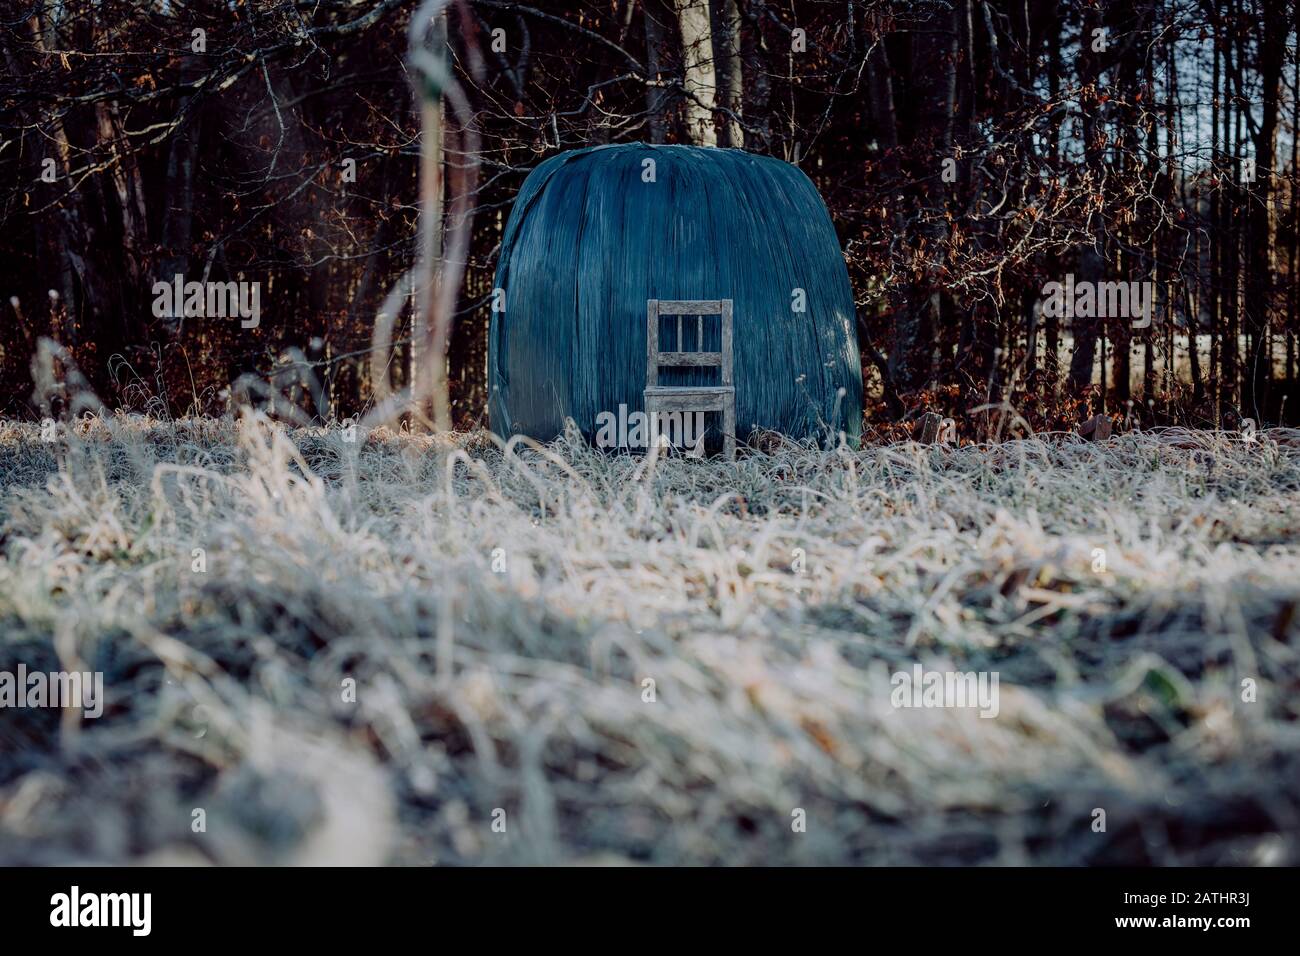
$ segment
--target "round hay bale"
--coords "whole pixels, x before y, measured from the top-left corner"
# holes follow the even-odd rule
[[[492,311],[489,339],[490,424],[499,435],[525,434],[543,441],[558,437],[568,416],[592,442],[600,413],[643,410],[647,360],[647,300],[732,300],[734,304],[733,350],[737,437],[743,443],[753,428],[771,429],[796,439],[845,432],[856,445],[862,420],[862,381],[852,291],[833,223],[814,185],[800,169],[778,160],[737,150],[621,143],[566,152],[542,162],[523,183],[506,226],[495,277],[505,308]],[[714,384],[717,369],[664,369],[659,384]],[[709,325],[702,347],[718,350],[721,333]]]

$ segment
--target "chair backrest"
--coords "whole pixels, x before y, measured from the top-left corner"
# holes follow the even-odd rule
[[[647,386],[657,386],[659,367],[717,367],[721,369],[721,385],[732,386],[733,361],[732,350],[732,312],[733,300],[667,300],[649,299],[647,305]],[[721,351],[682,351],[682,325],[685,316],[697,316],[697,342],[703,347],[703,315],[719,315],[721,324]],[[659,321],[661,316],[676,317],[676,349],[660,351],[659,346]]]

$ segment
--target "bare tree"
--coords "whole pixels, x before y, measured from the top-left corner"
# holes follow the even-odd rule
[[[714,120],[717,88],[708,0],[675,0],[683,50],[685,111],[688,134],[693,144],[716,147],[718,138]]]

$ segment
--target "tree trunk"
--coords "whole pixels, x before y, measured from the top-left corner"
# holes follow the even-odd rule
[[[717,88],[709,12],[707,0],[676,0],[676,8],[683,49],[685,110],[687,133],[692,143],[704,146],[717,146],[717,134],[714,121]]]
[[[1071,390],[1078,391],[1087,388],[1092,381],[1099,331],[1096,318],[1071,318],[1073,345],[1068,377]],[[1093,88],[1086,93],[1092,101],[1083,107],[1082,131],[1084,139],[1085,169],[1087,189],[1101,189],[1103,157],[1100,146],[1097,113],[1101,106]],[[1081,251],[1078,268],[1078,280],[1096,282],[1102,278],[1105,265],[1105,226],[1097,214],[1092,243]],[[1084,17],[1082,51],[1080,59],[1080,81],[1086,88],[1094,87],[1101,69],[1099,58],[1090,45],[1094,30],[1099,24],[1098,14],[1089,8]]]
[[[647,67],[652,85],[646,85],[646,100],[650,142],[657,144],[666,143],[669,124],[667,110],[670,97],[665,88],[659,84],[671,79],[671,71],[667,55],[670,45],[671,32],[669,28],[670,16],[663,4],[663,0],[645,0],[643,8],[647,57]]]
[[[713,48],[715,56],[718,87],[717,104],[721,111],[718,124],[718,146],[742,148],[744,144],[744,133],[738,118],[742,115],[742,94],[744,85],[741,52],[741,22],[736,0],[711,0],[714,36]]]
[[[751,148],[758,146],[768,153],[772,153],[771,133],[770,80],[767,68],[765,43],[759,22],[758,4],[746,3],[743,10],[740,38],[740,48],[744,74],[748,79],[742,93],[742,112],[752,138],[757,138],[757,143],[750,142]]]
[[[164,212],[161,233],[162,257],[156,280],[170,282],[175,275],[189,273],[192,247],[194,188],[194,171],[201,134],[201,114],[196,107],[194,94],[182,98],[177,110],[184,118],[171,137],[165,172],[166,187],[163,194],[169,199]],[[187,54],[181,59],[180,78],[182,83],[190,82],[201,73],[201,63],[197,55]],[[179,325],[184,311],[171,317]]]
[[[1247,188],[1250,198],[1250,230],[1249,267],[1244,305],[1244,323],[1251,347],[1248,372],[1243,384],[1242,413],[1260,422],[1272,418],[1274,412],[1269,401],[1272,367],[1271,345],[1268,332],[1271,306],[1271,281],[1276,265],[1273,246],[1274,207],[1272,192],[1279,107],[1279,90],[1289,29],[1286,18],[1287,4],[1282,0],[1262,0],[1263,21],[1258,37],[1258,70],[1262,87],[1260,123],[1254,141],[1255,177]]]
[[[953,145],[959,30],[956,7],[932,13],[922,29],[912,35],[911,87],[917,105],[908,125],[910,140],[907,161],[907,180],[918,185],[911,189],[914,207],[926,220],[918,232],[924,246],[917,252],[927,259],[919,279],[909,284],[890,355],[891,373],[901,389],[921,388],[930,375],[934,336],[940,326],[944,294],[934,273],[941,267],[948,230],[942,213],[947,201],[946,195],[930,185],[942,159],[951,155]]]
[[[420,176],[419,265],[414,285],[415,299],[412,315],[412,331],[408,357],[408,383],[411,390],[411,426],[414,430],[427,418],[432,398],[435,425],[438,430],[450,429],[449,411],[439,407],[439,396],[445,395],[446,371],[446,342],[434,327],[434,304],[438,295],[437,280],[442,271],[443,245],[444,172],[443,165],[444,112],[441,102],[420,94],[419,101],[423,139],[421,149]],[[448,62],[446,13],[439,15],[433,34],[432,48]]]

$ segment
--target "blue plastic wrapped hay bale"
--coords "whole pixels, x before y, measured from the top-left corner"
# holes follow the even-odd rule
[[[833,225],[815,186],[800,169],[775,159],[737,150],[623,143],[566,152],[542,162],[525,180],[506,225],[495,280],[504,293],[491,317],[489,340],[490,425],[500,435],[524,434],[546,442],[560,434],[570,416],[591,442],[601,413],[645,409],[647,299],[695,300],[732,298],[734,305],[734,376],[738,441],[745,441],[755,425],[799,439],[845,433],[854,445],[860,436],[862,414],[862,379],[851,286]],[[660,384],[710,383],[699,378],[717,369],[664,369]],[[718,349],[720,331],[714,324],[704,329],[704,349]],[[677,334],[671,323],[663,323],[661,338]],[[698,330],[694,319],[686,319],[686,335]]]

